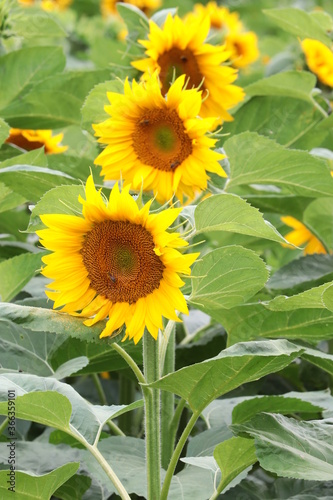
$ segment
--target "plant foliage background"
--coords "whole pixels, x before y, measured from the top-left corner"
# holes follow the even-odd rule
[[[173,429],[177,439],[193,414],[198,416],[171,483],[168,499],[270,499],[331,498],[333,485],[332,381],[333,367],[333,148],[332,89],[318,81],[306,64],[300,41],[310,37],[332,47],[333,9],[330,0],[289,2],[232,0],[224,5],[239,12],[243,22],[259,36],[260,58],[241,72],[236,83],[244,88],[247,98],[233,110],[234,121],[224,124],[218,145],[228,155],[223,165],[228,174],[228,181],[212,176],[208,191],[214,194],[184,207],[182,215],[193,228],[192,240],[202,254],[185,286],[191,313],[176,327],[176,369],[153,384],[162,391],[162,420],[173,416],[163,414],[163,396],[174,393],[180,425]],[[16,444],[17,462],[15,498],[94,499],[117,498],[115,488],[94,457],[95,450],[109,462],[133,499],[147,496],[142,394],[134,375],[112,345],[122,337],[99,340],[104,325],[84,326],[81,319],[54,312],[43,291],[48,280],[39,273],[44,253],[34,232],[43,227],[39,215],[45,213],[73,214],[80,207],[77,200],[91,169],[96,185],[103,186],[98,167],[92,165],[100,150],[91,125],[105,120],[106,91],[121,88],[120,80],[140,76],[129,62],[144,55],[136,40],[146,36],[149,24],[143,13],[122,5],[118,8],[130,34],[127,43],[118,36],[123,28],[120,18],[103,19],[98,0],[76,0],[63,12],[45,12],[37,6],[26,8],[15,1],[0,0],[0,353],[0,412],[3,421],[0,448],[0,497],[11,498],[7,482],[7,390],[16,389]],[[46,155],[43,147],[27,152],[6,143],[10,128],[49,129],[62,134],[67,151],[56,155]],[[286,247],[284,237],[291,229],[280,219],[288,215],[298,220],[321,242],[325,253],[304,255],[302,249]],[[163,10],[178,7],[180,16],[193,9],[192,1],[163,1]],[[122,346],[140,366],[142,362],[142,346],[127,341]],[[158,11],[153,19],[162,24],[167,12]]]

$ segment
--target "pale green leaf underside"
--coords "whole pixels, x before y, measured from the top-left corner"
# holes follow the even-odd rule
[[[276,414],[262,413],[246,423],[233,426],[236,431],[247,434],[255,439],[256,454],[261,466],[267,470],[283,477],[291,477],[300,479],[328,481],[333,479],[333,437],[331,424],[322,421],[302,422]]]

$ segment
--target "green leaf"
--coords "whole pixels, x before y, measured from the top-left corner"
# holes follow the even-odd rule
[[[43,500],[50,499],[54,492],[63,484],[76,473],[79,467],[79,463],[68,463],[49,473],[41,476],[30,475],[26,473],[18,471],[15,471],[15,487],[14,492],[15,500],[31,500],[32,498],[35,500]],[[3,499],[10,499],[12,494],[8,490],[8,470],[4,471],[0,471],[0,492]]]
[[[65,337],[41,332],[32,332],[24,330],[21,326],[13,324],[8,321],[0,320],[1,329],[0,350],[0,360],[1,372],[18,371],[26,372],[37,375],[46,376],[54,375],[54,371],[50,363],[50,358],[65,341]]]
[[[117,6],[117,11],[124,21],[130,34],[130,37],[136,40],[144,38],[149,31],[149,21],[146,15],[138,8],[133,5],[129,4],[119,3]]]
[[[285,240],[271,224],[263,219],[263,217],[259,210],[253,207],[240,197],[232,194],[219,194],[211,197],[199,203],[195,211],[195,216],[196,234],[207,233],[211,231],[226,231],[249,235],[267,239],[279,242],[285,242]]]
[[[96,342],[103,346],[108,346],[114,342],[114,339],[107,338],[105,339],[99,339],[99,336],[105,327],[106,321],[101,321],[90,327],[85,326],[83,323],[84,319],[73,317],[67,314],[52,310],[35,307],[31,307],[12,304],[0,303],[0,318],[9,320],[33,331],[40,331],[51,332],[63,335],[67,337],[73,337],[88,342]]]
[[[12,209],[17,207],[27,201],[26,198],[14,192],[4,184],[5,183],[0,182],[0,213],[5,212]]]
[[[316,366],[333,375],[333,355],[320,351],[317,349],[306,348],[301,357],[305,359]]]
[[[245,302],[263,288],[268,278],[268,271],[265,264],[259,256],[254,252],[239,246],[234,245],[218,249],[208,253],[194,266],[192,273],[192,293],[189,300],[193,304],[200,304],[201,308],[218,308],[222,307],[229,309]]]
[[[24,13],[22,12],[19,14],[11,16],[10,22],[12,31],[14,31],[16,36],[23,37],[29,40],[35,41],[33,40],[44,37],[48,38],[52,37],[61,38],[66,36],[66,32],[62,27],[55,17],[39,9],[33,9],[33,12],[30,12],[30,9],[25,9]]]
[[[312,16],[303,10],[294,8],[280,8],[278,9],[274,9],[264,10],[263,12],[280,27],[286,31],[294,35],[303,39],[306,38],[312,38],[320,41],[329,47],[331,46],[331,41],[326,32],[325,25],[319,23],[316,18]]]
[[[48,78],[35,85],[31,91],[2,111],[2,115],[12,126],[16,126],[22,128],[38,128],[42,129],[49,128],[53,129],[73,125],[80,125],[81,121],[81,107],[86,97],[92,88],[97,84],[109,78],[111,74],[106,70],[100,70],[96,71],[75,71],[53,76],[52,78]]]
[[[91,90],[84,103],[82,109],[82,127],[92,133],[93,132],[92,124],[97,124],[106,120],[109,116],[104,109],[105,105],[110,105],[109,101],[107,97],[107,92],[114,92],[123,94],[124,86],[122,82],[118,80],[112,80],[97,85]]]
[[[23,165],[17,164],[17,165],[0,169],[0,179],[6,186],[33,202],[38,200],[47,191],[57,186],[65,184],[73,184],[76,180],[63,172],[41,167],[36,167],[28,165]]]
[[[42,251],[37,253],[25,253],[7,260],[0,262],[0,273],[1,277],[0,286],[0,292],[1,300],[5,302],[10,300],[16,296],[41,267],[41,258],[44,254]]]
[[[325,309],[298,309],[290,311],[270,311],[264,308],[262,304],[256,305],[252,304],[234,308],[230,311],[225,309],[213,310],[208,311],[210,315],[224,326],[227,331],[229,344],[233,344],[241,341],[245,341],[260,337],[269,338],[284,338],[292,340],[299,339],[312,343],[316,343],[323,340],[332,338],[333,318],[333,313]]]
[[[312,287],[315,287],[333,280],[333,255],[317,254],[314,255],[306,255],[294,260],[286,265],[277,270],[275,274],[269,279],[266,285],[268,289],[274,292],[278,291],[291,294],[303,291]]]
[[[18,106],[23,95],[27,94],[31,89],[33,85],[50,75],[54,75],[64,69],[65,65],[65,58],[61,47],[31,47],[12,52],[4,56],[0,60],[0,109],[3,109],[16,100]],[[22,124],[21,128],[25,128]]]
[[[225,149],[230,162],[231,177],[226,187],[228,189],[241,185],[254,183],[263,184],[273,184],[284,188],[297,195],[312,197],[333,196],[333,185],[331,175],[324,162],[303,151],[289,150],[284,148],[268,138],[250,132],[246,132],[226,140]]]
[[[288,395],[278,396],[261,396],[244,401],[235,406],[232,415],[232,420],[233,424],[239,424],[247,421],[259,413],[266,412],[283,414],[302,413],[321,413],[324,407],[316,405],[308,401],[302,400],[302,393],[300,393],[298,398],[293,398]]]
[[[214,451],[214,457],[221,469],[222,477],[221,481],[216,490],[220,493],[242,472],[248,467],[257,462],[257,458],[255,452],[254,440],[240,437],[232,437],[232,438],[217,445]]]
[[[8,391],[15,391],[15,406],[16,418],[33,421],[59,429],[77,438],[80,442],[85,441],[93,445],[96,438],[100,433],[107,420],[126,408],[126,406],[106,406],[93,405],[81,396],[69,385],[58,381],[53,378],[47,378],[26,374],[7,373],[0,376],[0,401],[0,414],[7,415],[8,409]]]
[[[8,137],[10,128],[5,121],[0,118],[0,147]]]
[[[321,309],[326,307],[325,303],[323,299],[324,293],[331,287],[333,287],[333,281],[332,281],[311,289],[290,297],[284,296],[277,296],[272,300],[263,302],[264,306],[273,311],[289,311],[297,309],[305,308],[317,308]]]
[[[287,71],[259,80],[245,88],[246,95],[255,96],[285,96],[303,100],[312,103],[311,93],[316,84],[316,79],[315,75],[309,72],[301,71]]]
[[[85,193],[83,185],[69,185],[67,186],[60,186],[47,191],[38,202],[33,209],[31,215],[27,232],[33,233],[38,230],[45,228],[44,224],[41,221],[39,216],[43,214],[58,214],[77,215],[82,212],[82,206],[77,199],[80,195],[85,199]]]
[[[316,22],[321,25],[321,27],[325,29],[325,31],[332,31],[333,29],[333,18],[326,12],[318,10],[317,10],[310,12],[310,16],[315,19]]]
[[[75,474],[65,483],[61,486],[55,492],[55,497],[64,500],[81,500],[85,492],[90,488],[92,480],[88,477],[81,474]]]
[[[12,157],[1,162],[0,167],[2,169],[6,167],[10,167],[18,165],[26,165],[42,167],[48,167],[48,161],[44,151],[44,147],[40,148],[27,152],[12,156]],[[14,151],[16,149],[12,148]]]
[[[51,390],[55,383],[54,379],[45,379],[48,383],[50,390],[42,392],[26,392],[34,389],[43,387],[43,379],[34,375],[12,374],[0,375],[0,380],[3,385],[0,392],[0,398],[3,402],[0,403],[0,414],[5,416],[8,412],[8,405],[5,399],[5,392],[11,391],[15,392],[15,408],[16,418],[32,421],[69,432],[69,423],[72,410],[72,406],[65,396]],[[28,386],[24,384],[24,380],[28,380],[29,377],[33,382]]]
[[[333,250],[333,233],[332,229],[333,221],[333,198],[320,198],[310,203],[304,212],[303,221],[312,233],[322,241],[326,245],[329,250]]]
[[[266,136],[287,147],[294,145],[299,148],[307,150],[317,146],[325,139],[329,132],[329,128],[319,129],[320,125],[325,123],[327,119],[323,119],[323,115],[313,105],[306,101],[289,97],[273,96],[262,96],[258,97],[253,97],[242,105],[234,115],[235,121],[223,123],[223,133],[229,133],[233,136],[240,133],[249,131],[256,132],[260,135]],[[303,140],[303,145],[298,142]]]
[[[210,402],[245,383],[259,379],[267,374],[276,372],[287,366],[301,353],[302,349],[284,340],[262,341],[237,344],[223,351],[217,356],[200,363],[186,367],[163,377],[158,381],[149,385],[176,394],[187,400],[193,411],[202,411]]]
[[[331,424],[322,421],[302,422],[279,415],[263,413],[253,418],[249,423],[231,426],[236,432],[245,433],[255,439],[256,454],[260,463],[263,468],[280,476],[311,480],[329,481],[333,479],[333,437]]]

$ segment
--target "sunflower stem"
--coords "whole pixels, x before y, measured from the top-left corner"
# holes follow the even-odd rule
[[[97,446],[88,445],[88,443],[84,441],[84,445],[88,450],[95,458],[99,463],[110,479],[115,487],[122,500],[131,500],[129,495],[120,480],[99,450],[98,450]]]
[[[120,392],[119,399],[120,405],[127,405],[135,401],[135,382],[127,377],[120,373],[119,376],[119,380]],[[126,435],[133,435],[133,412],[127,412],[119,416],[119,426]]]
[[[99,377],[96,373],[93,373],[92,376],[92,380],[94,384],[98,394],[100,401],[100,402],[102,405],[106,405],[108,404],[106,396]]]
[[[160,480],[161,457],[160,452],[160,390],[152,388],[143,387],[143,393],[145,405],[145,426],[146,448],[147,480],[148,500],[159,500],[161,487]],[[143,340],[143,353],[144,371],[147,384],[152,383],[159,379],[159,343],[146,331]]]
[[[137,380],[142,384],[146,384],[147,383],[145,378],[138,366],[133,359],[119,344],[115,343],[112,344],[113,350],[114,348],[126,362],[132,370],[136,376]]]
[[[190,434],[196,422],[200,415],[200,412],[196,411],[198,412],[194,412],[192,416],[184,430],[179,440],[171,458],[166,474],[161,492],[160,500],[167,500],[167,498],[172,478],[177,464],[181,453]]]
[[[161,415],[161,451],[162,467],[167,470],[174,448],[174,439],[170,439],[170,428],[174,413],[174,394],[167,391],[162,391],[161,396],[161,406],[162,410]],[[166,339],[166,331],[168,328],[170,333],[168,336],[168,340],[165,354],[164,355],[163,366],[161,375],[163,376],[168,374],[174,372],[175,368],[175,322],[170,320],[165,330],[163,337],[161,335],[162,343],[160,347],[160,356],[162,351],[161,347]]]

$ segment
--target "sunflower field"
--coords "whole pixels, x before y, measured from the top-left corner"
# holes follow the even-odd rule
[[[0,0],[0,498],[6,500],[280,500],[333,500],[333,81],[333,2],[329,0],[227,0],[223,1],[161,0]]]

